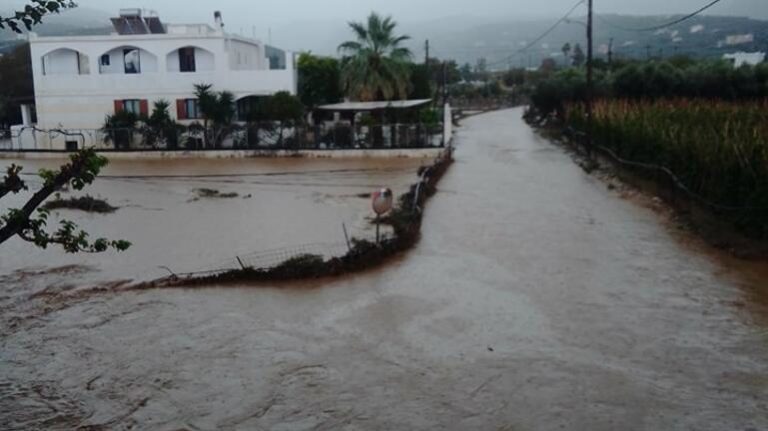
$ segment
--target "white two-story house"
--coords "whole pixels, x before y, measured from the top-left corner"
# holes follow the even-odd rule
[[[150,114],[154,101],[165,100],[171,104],[171,115],[184,123],[198,119],[200,115],[194,95],[194,84],[212,84],[214,90],[232,92],[239,102],[254,97],[270,95],[280,91],[296,94],[297,78],[293,55],[267,46],[260,41],[226,33],[219,13],[214,14],[215,24],[165,24],[156,16],[145,14],[139,9],[120,10],[120,16],[112,19],[114,31],[111,35],[93,36],[40,37],[32,34],[30,40],[35,92],[36,128],[40,130],[64,129],[81,131],[96,130],[102,127],[106,116],[121,110]],[[28,138],[23,147],[34,145],[37,149],[64,149],[67,145],[64,139],[53,139],[39,133],[32,144]],[[25,112],[25,122],[31,122],[29,112]]]

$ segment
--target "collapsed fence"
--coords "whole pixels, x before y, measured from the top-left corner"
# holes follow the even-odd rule
[[[432,164],[419,169],[419,181],[411,186],[408,192],[400,196],[397,206],[379,222],[391,227],[392,235],[385,235],[377,241],[369,237],[350,237],[345,244],[316,244],[237,256],[227,261],[220,267],[192,273],[172,274],[167,277],[134,286],[135,290],[161,288],[202,286],[301,280],[337,276],[362,271],[381,264],[396,255],[413,247],[419,241],[423,216],[423,209],[428,199],[436,193],[437,185],[453,161],[453,149],[450,145]]]
[[[201,125],[179,126],[160,128],[140,127],[99,129],[42,129],[32,126],[20,127],[8,130],[0,130],[0,151],[74,151],[90,147],[104,152],[159,151],[260,150],[322,150],[345,149],[406,149],[437,148],[445,146],[442,123],[419,123],[376,125],[368,125],[340,123],[324,123],[315,125],[293,124],[282,124],[278,122],[259,122],[261,123],[238,124],[221,127],[205,127]]]

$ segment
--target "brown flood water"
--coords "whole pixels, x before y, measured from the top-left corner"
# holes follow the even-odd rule
[[[2,250],[2,310],[0,365],[0,429],[67,429],[96,424],[103,429],[249,429],[292,430],[356,429],[623,430],[768,430],[768,271],[765,264],[745,263],[722,257],[674,231],[655,212],[620,198],[598,180],[584,174],[561,150],[539,138],[520,120],[521,110],[508,110],[467,119],[459,133],[456,160],[426,211],[422,243],[389,267],[353,277],[272,287],[153,291],[86,298],[61,309],[46,297],[97,280],[136,278],[166,260],[195,266],[230,249],[259,250],[254,244],[306,243],[308,234],[319,241],[336,240],[328,229],[345,217],[362,227],[368,201],[344,197],[383,182],[404,188],[412,179],[406,162],[396,161],[379,174],[304,173],[311,170],[333,170],[322,161],[286,161],[274,171],[298,170],[287,178],[237,179],[210,188],[254,194],[251,200],[186,203],[199,180],[101,181],[96,185],[134,205],[106,218],[86,218],[88,229],[141,240],[134,255],[95,257],[89,270],[77,266],[47,274],[10,272],[34,262],[45,268],[84,262],[80,256],[61,260],[59,252],[38,253],[18,243]],[[9,249],[31,257],[10,256]]]

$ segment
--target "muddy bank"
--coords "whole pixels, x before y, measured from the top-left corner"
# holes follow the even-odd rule
[[[710,246],[728,253],[740,259],[768,262],[768,241],[752,237],[736,227],[728,217],[732,215],[732,210],[715,208],[702,202],[690,194],[682,187],[679,179],[662,170],[640,164],[627,164],[610,150],[599,145],[595,145],[590,156],[584,143],[571,132],[555,122],[545,123],[537,122],[535,118],[526,118],[542,135],[567,149],[576,163],[586,172],[600,179],[611,189],[623,197],[636,199],[666,215],[678,228],[694,234],[703,240]]]

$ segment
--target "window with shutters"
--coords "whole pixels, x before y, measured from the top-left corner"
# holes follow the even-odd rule
[[[197,99],[185,99],[184,102],[186,110],[186,119],[201,119],[202,115],[199,108],[199,104]]]
[[[180,72],[196,72],[195,49],[196,48],[190,47],[179,49],[179,68]]]
[[[138,116],[141,114],[141,100],[133,99],[123,100],[123,111],[130,112]]]

